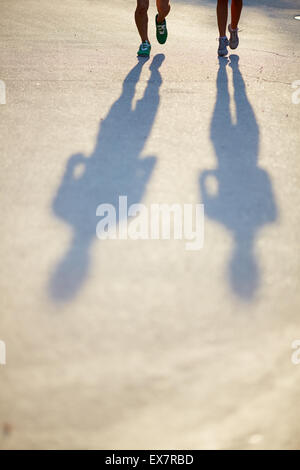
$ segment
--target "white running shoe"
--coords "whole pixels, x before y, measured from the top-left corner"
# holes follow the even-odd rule
[[[230,33],[229,45],[231,49],[235,49],[238,47],[239,43],[238,28],[236,29],[232,29],[230,23],[228,26],[228,30]]]
[[[228,41],[227,37],[220,37],[219,39],[219,43],[218,54],[220,57],[224,57],[224,56],[228,55],[228,51],[227,46],[229,45],[229,41]]]

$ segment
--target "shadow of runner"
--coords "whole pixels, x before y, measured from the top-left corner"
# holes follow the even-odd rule
[[[260,281],[260,277],[258,265],[255,255],[255,240],[258,230],[265,224],[274,222],[278,216],[271,184],[269,177],[265,170],[258,167],[259,141],[259,130],[253,110],[248,100],[244,81],[238,65],[239,57],[235,55],[230,55],[233,74],[234,98],[236,113],[236,124],[232,120],[230,109],[230,99],[228,87],[227,66],[227,59],[219,59],[220,64],[217,79],[217,98],[211,124],[210,134],[218,162],[218,169],[205,171],[200,175],[200,189],[207,216],[223,225],[233,234],[234,242],[234,247],[229,267],[229,275],[232,288],[235,293],[244,300],[251,300],[254,296]],[[216,193],[210,190],[209,179],[213,179],[217,187]]]
[[[132,104],[135,94],[136,84],[138,83],[145,60],[141,59],[124,80],[122,93],[119,99],[114,103],[105,119],[101,122],[95,150],[88,158],[81,154],[72,155],[68,162],[64,176],[53,202],[53,210],[55,215],[71,226],[73,230],[73,235],[69,249],[58,263],[49,282],[49,292],[54,301],[69,301],[75,296],[86,279],[90,264],[90,253],[91,245],[96,239],[96,226],[100,219],[96,217],[96,210],[99,204],[112,204],[116,209],[118,218],[119,196],[124,195],[128,197],[128,205],[141,202],[152,173],[156,161],[156,157],[141,158],[141,153],[150,134],[160,102],[159,91],[162,81],[159,69],[164,59],[164,55],[159,54],[154,57],[150,67],[151,76],[141,100],[136,103],[136,107],[132,110]]]

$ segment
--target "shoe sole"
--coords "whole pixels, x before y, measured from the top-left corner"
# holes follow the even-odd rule
[[[239,44],[239,39],[237,44],[236,46],[232,46],[230,43],[230,39],[229,42],[229,46],[231,50],[234,50],[238,48]],[[230,28],[228,25],[228,30],[230,34],[231,37],[232,32],[231,34]]]
[[[150,53],[139,53],[138,51],[137,56],[138,57],[149,58],[150,56],[151,51],[148,52]]]
[[[158,33],[156,33],[156,36],[158,43],[162,45],[166,43],[168,36],[168,32],[167,30],[166,37],[162,42],[159,38]],[[157,16],[159,15],[156,15],[155,20],[155,24],[157,29]]]
[[[158,36],[157,39],[158,43],[162,45],[165,44],[168,38],[168,33],[165,39],[165,40],[162,41],[158,39]]]

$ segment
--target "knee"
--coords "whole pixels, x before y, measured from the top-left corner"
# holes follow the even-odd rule
[[[149,8],[149,0],[138,0],[137,5],[136,12],[137,14],[142,15],[146,14]]]

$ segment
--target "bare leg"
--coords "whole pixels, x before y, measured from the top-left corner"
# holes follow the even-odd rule
[[[232,29],[237,29],[238,27],[239,20],[240,18],[243,5],[243,0],[232,0],[231,9],[231,25]]]
[[[219,32],[220,37],[224,37],[226,34],[226,29],[228,17],[228,0],[218,0],[217,7],[217,16]]]
[[[157,7],[158,13],[158,20],[157,18],[158,23],[163,23],[166,17],[169,13],[171,8],[169,2],[169,0],[156,0]]]
[[[143,42],[147,40],[149,41],[148,36],[148,16],[149,0],[137,0],[137,5],[135,13],[135,19],[136,25],[142,41]]]

